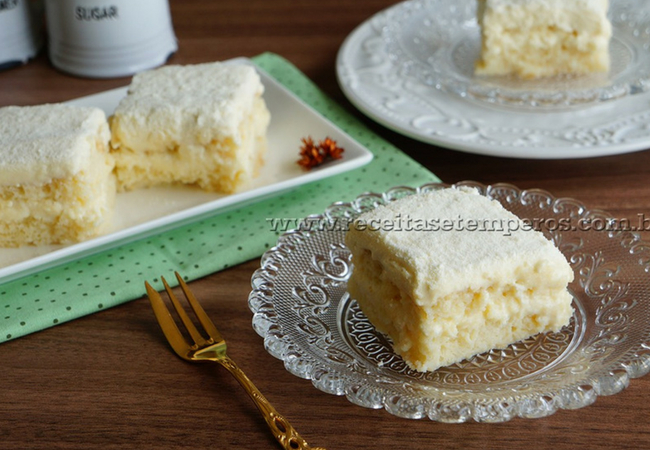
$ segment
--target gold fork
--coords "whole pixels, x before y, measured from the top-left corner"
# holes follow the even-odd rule
[[[196,317],[207,335],[207,339],[200,333],[172,291],[165,279],[161,277],[166,291],[171,301],[193,342],[189,344],[178,327],[175,321],[160,295],[149,283],[145,281],[146,290],[159,324],[168,341],[176,353],[182,358],[188,361],[197,362],[210,361],[219,363],[229,371],[246,391],[262,414],[273,435],[285,450],[326,450],[322,448],[311,448],[286,419],[280,414],[274,408],[244,373],[226,353],[226,343],[214,324],[209,318],[178,272],[174,273]]]

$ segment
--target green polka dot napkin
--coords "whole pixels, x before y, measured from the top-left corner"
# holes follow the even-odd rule
[[[395,148],[375,135],[352,116],[325,95],[295,67],[278,55],[266,53],[252,59],[257,65],[374,153],[374,160],[369,165],[325,180],[312,183],[285,194],[236,210],[220,214],[191,224],[7,283],[0,286],[0,343],[141,297],[145,294],[143,280],[158,280],[160,275],[171,275],[176,269],[189,281],[257,257],[276,243],[278,234],[270,225],[269,218],[295,218],[320,213],[333,202],[350,200],[367,191],[381,192],[395,185],[418,185],[439,179]]]

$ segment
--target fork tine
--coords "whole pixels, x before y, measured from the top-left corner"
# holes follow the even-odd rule
[[[168,341],[176,353],[182,357],[187,357],[188,350],[190,346],[183,336],[170,312],[159,293],[147,282],[145,280],[145,286],[147,291],[147,295],[149,299],[159,324]]]
[[[188,300],[188,301],[199,321],[202,325],[209,336],[216,341],[224,341],[220,333],[212,321],[208,316],[179,273],[175,271],[175,274],[180,286]]]
[[[160,277],[163,283],[166,291],[172,303],[185,327],[192,338],[195,344],[200,346],[206,344],[207,342],[199,332],[188,315],[185,310],[176,297],[164,277]],[[185,292],[185,289],[182,290]]]

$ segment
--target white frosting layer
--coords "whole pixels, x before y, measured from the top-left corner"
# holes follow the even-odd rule
[[[577,10],[584,11],[585,9],[594,11],[601,14],[607,12],[608,6],[608,0],[478,0],[485,3],[486,3],[487,8],[494,9],[511,6],[520,6],[543,5],[546,9],[561,10]]]
[[[608,0],[482,0],[485,8],[480,8],[479,16],[495,14],[500,18],[507,18],[507,21],[492,25],[504,29],[511,29],[518,28],[522,30],[526,30],[540,24],[551,27],[548,32],[551,36],[555,29],[586,34],[606,35],[609,29],[603,25],[607,22]],[[604,36],[607,40],[610,36]]]
[[[231,138],[238,146],[241,140],[239,127],[252,110],[256,98],[263,94],[263,86],[254,68],[248,65],[215,62],[195,65],[177,66],[168,66],[134,75],[128,94],[120,103],[115,112],[113,131],[113,146],[126,147],[136,151],[166,151],[175,146],[209,145],[215,139]]]
[[[404,275],[397,287],[404,291],[413,293],[415,302],[434,302],[454,292],[468,290],[477,290],[493,284],[495,280],[512,278],[514,271],[537,264],[544,265],[535,271],[547,274],[549,283],[559,283],[558,288],[563,288],[573,277],[572,270],[559,250],[539,232],[531,229],[516,216],[502,207],[497,201],[486,198],[474,190],[460,189],[446,189],[429,194],[413,196],[377,208],[359,217],[357,224],[379,225],[377,231],[368,230],[353,234],[363,247],[373,249],[373,258],[398,269]]]
[[[96,150],[98,140],[107,145],[110,136],[104,112],[98,108],[81,107],[59,104],[48,104],[25,107],[11,106],[0,108],[0,185],[9,186],[14,185],[47,183],[53,179],[66,178],[77,173],[88,164],[91,152]]]

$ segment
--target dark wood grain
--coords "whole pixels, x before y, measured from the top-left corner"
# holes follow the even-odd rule
[[[145,298],[0,345],[0,449],[193,449],[278,448],[251,401],[226,371],[217,366],[186,364],[171,355]],[[192,63],[255,55],[265,51],[277,52],[295,64],[328,93],[380,135],[393,142],[448,183],[470,179],[486,183],[507,182],[520,186],[546,189],[558,196],[577,197],[591,207],[608,210],[617,216],[635,218],[639,213],[650,217],[650,151],[586,160],[538,161],[477,156],[424,145],[384,129],[358,113],[343,96],[335,80],[335,55],[344,38],[362,21],[394,2],[386,0],[329,1],[299,0],[218,0],[173,0],[171,6],[180,48],[171,63]],[[650,377],[635,379],[621,394],[599,398],[594,405],[576,411],[560,411],[550,417],[536,420],[517,419],[500,425],[471,423],[455,425],[395,418],[383,410],[362,409],[339,397],[322,393],[308,382],[292,375],[263,349],[262,340],[251,328],[251,314],[246,303],[251,273],[260,265],[258,259],[191,283],[192,290],[204,301],[207,312],[217,319],[222,332],[231,341],[230,354],[277,407],[310,443],[332,449],[537,448],[571,449],[620,448],[650,448]],[[44,54],[25,66],[0,73],[0,106],[15,104],[23,105],[61,101],[127,84],[129,79],[93,80],[70,77],[51,68]]]

